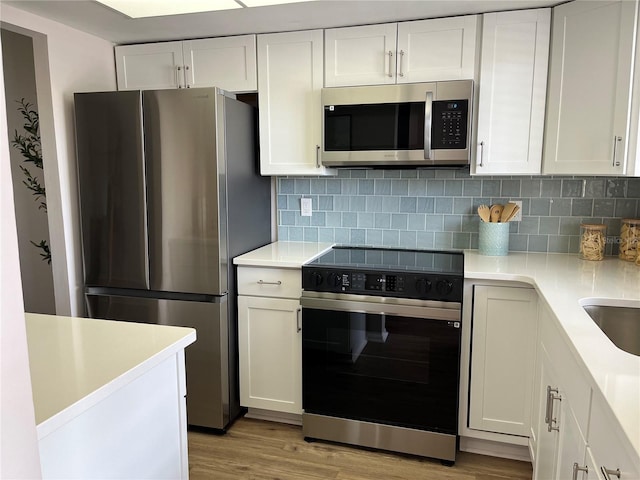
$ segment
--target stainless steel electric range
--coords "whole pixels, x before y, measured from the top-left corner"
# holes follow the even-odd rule
[[[302,322],[303,360],[303,432],[306,439],[321,439],[436,458],[453,465],[457,448],[457,434],[463,276],[463,253],[455,252],[349,247],[335,248],[303,266]]]

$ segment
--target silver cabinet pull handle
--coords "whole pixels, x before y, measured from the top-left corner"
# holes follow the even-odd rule
[[[617,146],[618,142],[622,141],[622,137],[616,136],[614,136],[614,140],[613,159],[613,167],[621,166],[619,161],[617,161]]]
[[[399,75],[400,77],[404,77],[404,72],[403,74],[402,68],[403,58],[405,54],[403,50],[402,49],[399,53],[400,57],[399,58]]]
[[[550,394],[551,387],[547,386],[546,406],[545,411],[545,418],[544,422],[548,425],[550,425],[551,413],[551,392]]]
[[[262,285],[281,285],[282,283],[282,281],[269,282],[269,281],[258,280],[257,283],[257,284]]]
[[[191,88],[191,86],[189,82],[188,72],[189,70],[189,66],[187,65],[184,67],[185,71],[184,75],[185,79],[185,87],[187,88]]]
[[[577,476],[579,471],[580,471],[584,472],[588,474],[588,468],[587,466],[583,467],[581,467],[577,464],[579,463],[574,463],[573,466],[573,471],[572,480],[577,480]]]
[[[297,310],[296,315],[297,325],[296,323],[298,333],[301,332],[302,328],[301,323],[301,317],[302,309],[300,306]]]
[[[615,476],[620,479],[621,477],[621,473],[619,468],[615,470],[608,469],[604,466],[601,466],[601,471],[605,479],[606,480],[611,480],[611,475]]]
[[[320,146],[318,145],[316,145],[316,164],[317,168],[320,168]]]
[[[558,395],[558,389],[552,389],[549,385],[547,388],[547,402],[546,407],[545,422],[548,426],[548,432],[559,431],[559,426],[557,426],[557,419],[553,418],[553,403],[555,399],[561,401],[562,399],[560,395]]]
[[[393,53],[390,49],[388,52],[389,59],[388,60],[388,66],[389,68],[388,73],[388,77],[393,77],[392,69],[392,65]]]
[[[182,88],[182,85],[180,79],[180,74],[182,70],[181,66],[177,66],[176,71],[176,83],[178,88]]]
[[[481,141],[480,144],[480,161],[479,166],[481,167],[485,166],[483,164],[484,146],[484,141]]]

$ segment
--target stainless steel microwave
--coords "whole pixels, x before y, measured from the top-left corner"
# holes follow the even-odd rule
[[[321,155],[322,165],[334,167],[386,167],[453,166],[466,165],[470,163],[473,95],[473,80],[457,80],[439,82],[373,86],[330,88],[322,89],[323,125]]]

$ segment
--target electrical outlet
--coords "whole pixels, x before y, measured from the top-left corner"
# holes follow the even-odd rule
[[[303,197],[300,199],[301,209],[301,216],[312,216],[312,199],[308,197]]]
[[[518,212],[517,213],[512,219],[511,221],[515,221],[517,222],[522,221],[522,200],[514,200],[510,202],[513,203],[515,203],[519,208]]]

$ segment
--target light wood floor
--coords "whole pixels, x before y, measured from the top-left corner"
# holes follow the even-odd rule
[[[440,461],[358,448],[322,442],[306,443],[303,438],[301,427],[250,419],[242,418],[235,422],[226,435],[217,435],[188,431],[190,480],[214,479],[287,480],[317,480],[324,479],[347,480],[514,480],[530,480],[532,476],[531,464],[463,452],[458,452],[455,465],[451,467],[442,466]]]

